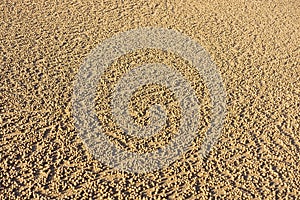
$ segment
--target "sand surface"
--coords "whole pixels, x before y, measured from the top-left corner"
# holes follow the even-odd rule
[[[300,60],[300,18],[300,4],[298,0],[254,1],[220,0],[212,1],[153,0],[149,1],[58,1],[23,1],[14,1],[0,2],[0,199],[58,198],[83,199],[93,198],[104,199],[211,199],[217,198],[228,199],[297,199],[300,195]],[[74,81],[81,65],[92,50],[105,39],[109,38],[117,33],[141,27],[158,27],[176,30],[192,38],[204,47],[220,71],[226,92],[227,112],[221,136],[205,160],[198,156],[197,150],[201,142],[201,137],[194,142],[190,150],[171,165],[159,170],[144,174],[124,172],[109,167],[95,159],[84,144],[75,127],[72,115],[72,98]],[[123,137],[112,130],[110,137],[113,143],[133,151],[143,151],[145,147],[136,148],[137,144],[146,142]],[[162,133],[156,136],[159,140],[147,149],[160,147],[173,138],[172,134]],[[115,66],[122,66],[133,61],[136,55],[123,57]],[[147,60],[149,54],[142,51],[136,58]],[[163,53],[154,51],[152,59],[164,57]],[[140,124],[146,123],[145,118],[137,116]],[[139,93],[132,104],[139,104]],[[204,128],[208,124],[205,116],[203,120]],[[98,108],[98,118],[104,117]],[[172,105],[175,113],[177,104]],[[150,91],[155,85],[145,89]]]

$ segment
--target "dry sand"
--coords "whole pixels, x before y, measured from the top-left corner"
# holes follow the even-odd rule
[[[236,199],[295,199],[300,197],[300,139],[300,68],[299,64],[300,50],[300,32],[299,27],[300,5],[298,0],[254,1],[219,0],[215,1],[182,1],[178,0],[156,1],[62,1],[58,3],[37,1],[33,2],[5,1],[0,4],[0,199],[56,198],[143,199],[204,199],[213,198]],[[206,159],[202,159],[197,156],[197,140],[191,150],[170,166],[152,173],[138,174],[123,172],[109,168],[93,158],[78,135],[73,123],[71,102],[73,83],[80,66],[91,51],[102,41],[116,33],[144,26],[170,28],[179,31],[193,38],[207,50],[220,71],[227,94],[227,116],[220,139]]]

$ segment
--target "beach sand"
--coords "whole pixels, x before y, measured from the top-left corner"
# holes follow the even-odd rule
[[[0,2],[0,177],[0,199],[56,198],[85,199],[91,198],[106,199],[209,199],[217,198],[228,199],[297,199],[300,195],[300,138],[300,59],[299,1],[278,0],[274,1],[239,1],[231,0],[201,1],[159,0],[143,1],[61,1],[57,3],[53,1],[15,1]],[[197,141],[186,154],[172,164],[154,172],[139,174],[124,172],[109,167],[95,159],[78,135],[72,115],[72,98],[74,81],[81,65],[92,50],[105,39],[109,38],[118,33],[141,27],[159,27],[177,30],[198,42],[209,54],[220,72],[226,92],[226,116],[221,136],[207,157],[203,159],[197,155]]]

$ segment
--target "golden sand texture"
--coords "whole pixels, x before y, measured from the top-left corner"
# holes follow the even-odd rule
[[[152,49],[146,49],[130,53],[123,56],[111,65],[108,71],[104,73],[103,77],[100,81],[98,93],[96,98],[97,102],[96,106],[96,110],[98,114],[98,119],[103,123],[105,127],[113,127],[104,133],[113,137],[115,141],[119,139],[119,142],[115,143],[117,145],[121,148],[125,145],[129,151],[144,153],[157,148],[162,147],[172,138],[172,134],[176,134],[178,131],[179,121],[182,115],[181,111],[176,98],[172,92],[163,86],[155,84],[147,85],[139,89],[132,97],[129,105],[129,109],[133,118],[136,119],[137,123],[143,126],[150,122],[149,113],[143,114],[143,110],[148,110],[151,104],[160,103],[166,107],[165,109],[169,111],[167,114],[168,119],[166,123],[170,125],[159,131],[153,136],[146,139],[135,137],[133,138],[123,133],[114,122],[109,105],[110,98],[109,93],[113,88],[118,79],[131,68],[134,68],[146,63],[162,63],[172,67],[172,61],[177,64],[178,71],[182,71],[182,74],[185,74],[190,83],[195,83],[193,87],[200,101],[202,106],[200,110],[201,114],[198,119],[202,124],[202,130],[199,131],[198,135],[203,136],[207,130],[209,122],[210,110],[210,100],[208,96],[208,92],[201,77],[192,66],[187,63],[185,63],[183,59],[170,53]]]
[[[45,2],[37,1],[5,1],[0,4],[0,199],[58,198],[83,199],[93,198],[104,199],[202,199],[214,198],[235,199],[297,199],[300,195],[300,155],[299,125],[300,117],[300,93],[299,38],[300,6],[299,1],[278,0],[274,1],[185,1],[174,0],[162,1],[49,1]],[[170,166],[152,173],[140,174],[123,172],[107,167],[93,157],[78,135],[73,122],[71,101],[74,80],[80,66],[91,51],[103,40],[121,32],[140,27],[160,27],[174,29],[191,37],[207,50],[220,71],[227,94],[227,115],[221,137],[206,159],[202,159],[197,156],[197,140],[191,150]]]

